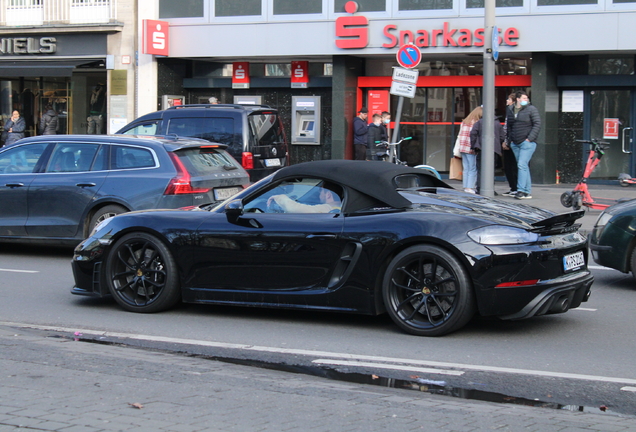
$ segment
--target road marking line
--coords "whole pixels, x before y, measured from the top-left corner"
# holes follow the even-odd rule
[[[384,364],[371,362],[349,361],[340,361],[323,359],[312,360],[312,363],[327,365],[346,366],[369,367],[380,369],[386,369],[406,371],[425,373],[448,375],[460,376],[466,373],[463,371],[457,371],[440,369],[413,367],[415,366],[404,366],[392,364]]]
[[[582,380],[636,385],[636,379],[556,372],[477,365],[385,357],[319,351],[300,349],[282,348],[198,340],[146,335],[63,327],[0,321],[0,326],[27,328],[65,332],[72,334],[76,332],[107,337],[117,337],[148,341],[182,344],[220,348],[237,349],[269,353],[301,355],[305,356],[338,358],[343,359],[372,361],[388,363],[398,363],[421,366],[471,370],[474,371],[506,373],[524,375]]]
[[[636,392],[636,387],[626,386],[624,388],[623,386],[620,390],[624,391],[635,392]]]
[[[39,273],[39,271],[27,270],[9,269],[4,269],[0,268],[0,271],[7,272],[26,273]]]

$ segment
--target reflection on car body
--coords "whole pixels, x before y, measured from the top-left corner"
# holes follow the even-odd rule
[[[179,210],[129,213],[100,223],[90,237],[76,248],[73,263],[76,295],[113,296],[123,309],[138,312],[155,312],[168,309],[180,301],[189,302],[377,314],[387,312],[400,328],[415,335],[436,336],[455,331],[467,324],[474,314],[512,320],[564,312],[588,300],[593,277],[587,269],[587,244],[575,221],[585,214],[581,211],[558,215],[523,204],[511,203],[456,191],[423,170],[379,162],[335,160],[304,163],[283,168],[218,206],[203,206],[192,211]],[[320,187],[333,184],[340,188],[341,207],[333,213],[300,213],[272,208],[270,197],[280,195],[309,206],[319,199]]]

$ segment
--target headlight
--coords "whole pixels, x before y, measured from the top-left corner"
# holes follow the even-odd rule
[[[529,232],[523,229],[507,226],[502,226],[492,225],[473,230],[468,232],[468,236],[474,241],[480,244],[487,245],[502,245],[515,244],[532,243],[538,241],[539,235],[535,233]]]
[[[611,220],[612,216],[612,215],[606,212],[602,212],[600,216],[598,218],[595,224],[595,227],[599,227],[599,228],[603,227]]]

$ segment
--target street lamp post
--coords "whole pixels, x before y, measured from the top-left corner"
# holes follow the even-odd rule
[[[495,97],[494,93],[495,63],[498,47],[495,30],[495,0],[485,0],[485,38],[483,58],[483,116],[481,133],[482,135],[481,163],[480,194],[486,196],[490,197],[494,196],[494,171],[495,167],[494,158],[494,130],[493,126],[495,119],[494,115],[495,111]]]

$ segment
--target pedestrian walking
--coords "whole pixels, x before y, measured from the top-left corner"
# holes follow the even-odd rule
[[[56,112],[53,110],[52,105],[46,105],[45,112],[40,119],[39,130],[41,135],[52,135],[57,134],[59,127],[59,118]]]
[[[5,146],[11,145],[17,141],[25,136],[24,132],[26,128],[26,124],[24,118],[20,116],[19,110],[14,110],[10,119],[5,123],[4,129],[7,133],[7,137],[5,142]]]
[[[477,181],[477,169],[476,154],[471,148],[470,133],[475,123],[482,118],[483,110],[481,106],[474,109],[461,123],[458,137],[459,145],[459,150],[462,160],[462,177],[464,192],[472,193],[476,193]]]
[[[504,196],[516,197],[517,191],[517,184],[518,178],[517,171],[518,173],[517,162],[514,153],[510,147],[507,138],[507,114],[503,116],[505,117],[504,127],[503,125],[505,141],[502,144],[502,154],[504,173],[510,188],[509,191],[502,194]],[[515,103],[516,95],[513,93],[508,96],[506,103],[506,113],[509,107]]]
[[[355,118],[353,120],[353,131],[354,137],[353,141],[354,147],[354,160],[366,160],[368,144],[368,126],[367,121],[368,115],[368,111],[366,107],[362,107]]]
[[[507,108],[507,135],[509,144],[516,158],[518,171],[517,192],[514,198],[521,199],[531,199],[531,176],[529,168],[529,163],[536,148],[536,141],[538,137],[541,126],[541,122],[540,115],[537,108],[530,104],[528,96],[524,91],[518,91],[515,95],[516,103]]]

